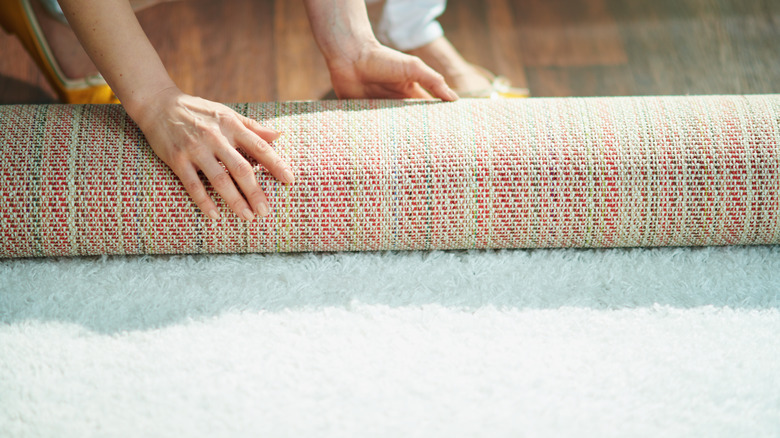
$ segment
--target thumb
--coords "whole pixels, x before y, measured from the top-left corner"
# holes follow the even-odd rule
[[[434,70],[418,58],[412,57],[407,65],[407,77],[412,80],[420,84],[424,89],[428,90],[433,97],[439,98],[445,101],[454,101],[458,99],[458,95],[448,86],[443,76]]]

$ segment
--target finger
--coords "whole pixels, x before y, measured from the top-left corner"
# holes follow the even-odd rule
[[[422,99],[429,99],[427,100],[433,99],[433,96],[422,88],[419,83],[414,83],[410,92],[411,98]]]
[[[216,205],[208,194],[199,177],[195,168],[190,164],[172,169],[183,184],[184,188],[199,208],[212,219],[219,219],[220,215]]]
[[[454,101],[458,99],[457,95],[446,83],[442,75],[438,73],[418,58],[413,58],[407,65],[407,76],[412,80],[416,81],[425,89],[429,90],[434,97],[447,101]]]
[[[254,214],[244,198],[239,192],[230,176],[212,155],[208,158],[204,159],[197,163],[200,169],[211,183],[214,188],[228,204],[232,211],[245,220],[250,221],[254,219]]]
[[[294,183],[294,176],[290,167],[276,152],[267,141],[247,129],[243,130],[236,134],[235,139],[241,149],[253,158],[271,172],[271,174],[279,180],[285,183],[290,184]]]
[[[255,120],[252,119],[239,114],[240,119],[244,126],[260,137],[267,142],[272,142],[279,138],[280,134],[279,132],[270,128],[266,127]]]
[[[429,100],[434,98],[417,84],[418,83],[407,84],[407,85],[399,90],[393,86],[394,84],[385,85],[376,89],[371,91],[371,95],[376,98],[385,99],[425,99]]]
[[[234,181],[237,183],[249,205],[254,207],[255,212],[261,216],[267,216],[270,212],[270,208],[266,197],[258,184],[254,171],[249,163],[239,152],[234,149],[222,149],[218,157],[229,171]]]

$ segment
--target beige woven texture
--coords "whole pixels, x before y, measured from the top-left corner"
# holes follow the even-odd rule
[[[298,181],[292,187],[279,183],[259,167],[257,176],[272,203],[272,216],[246,223],[233,215],[215,193],[224,218],[213,222],[199,211],[170,170],[153,154],[142,134],[119,106],[2,106],[0,112],[3,169],[0,173],[0,257],[17,257],[64,255],[452,249],[481,248],[595,247],[752,244],[774,244],[780,242],[780,98],[776,95],[718,96],[469,100],[455,102],[341,101],[238,104],[233,108],[285,134],[273,146],[293,167]]]

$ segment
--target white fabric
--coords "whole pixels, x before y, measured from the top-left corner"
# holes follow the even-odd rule
[[[446,6],[446,0],[385,0],[380,20],[375,25],[375,33],[380,42],[390,47],[404,51],[416,49],[433,41],[443,35],[443,30],[437,19],[444,11]],[[376,3],[382,0],[367,0],[367,3]]]
[[[127,257],[0,260],[0,437],[17,437],[519,437],[780,437],[780,247],[731,248],[604,250],[565,250]]]

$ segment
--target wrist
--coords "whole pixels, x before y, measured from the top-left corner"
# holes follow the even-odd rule
[[[377,40],[373,38],[369,40],[364,40],[359,42],[355,41],[345,44],[338,49],[325,54],[326,63],[330,71],[338,71],[347,68],[352,68],[359,63],[361,59],[368,59],[370,53],[383,47]]]
[[[172,81],[169,83],[161,83],[154,86],[145,87],[141,89],[130,91],[128,99],[118,96],[127,113],[139,126],[143,130],[148,121],[157,117],[156,113],[153,109],[172,97],[183,94]]]
[[[304,2],[315,39],[329,67],[336,65],[346,65],[355,63],[366,46],[381,46],[373,33],[366,9],[365,0],[305,0]]]

